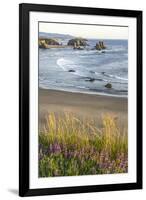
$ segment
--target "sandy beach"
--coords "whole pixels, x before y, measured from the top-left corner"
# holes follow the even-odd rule
[[[117,97],[108,96],[92,94],[76,93],[62,91],[43,89],[39,89],[39,128],[43,127],[47,114],[52,112],[59,113],[66,112],[70,112],[81,118],[81,117],[88,118],[96,119],[98,127],[99,126],[101,125],[101,120],[102,116],[106,114],[110,114],[114,115],[118,122],[121,128],[127,126],[127,120],[128,116],[127,111],[128,103],[127,98]]]

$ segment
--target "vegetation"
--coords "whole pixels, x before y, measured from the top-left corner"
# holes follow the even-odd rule
[[[102,122],[103,123],[102,127],[98,128],[94,120],[84,119],[81,120],[71,113],[65,113],[61,115],[54,113],[50,113],[46,120],[46,124],[43,130],[39,132],[39,177],[60,176],[85,175],[98,174],[121,173],[126,173],[128,169],[128,149],[127,132],[127,128],[123,132],[118,126],[117,119],[113,116],[108,114],[103,117]]]

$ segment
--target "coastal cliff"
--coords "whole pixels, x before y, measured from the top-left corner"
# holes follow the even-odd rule
[[[49,38],[39,38],[39,42],[38,40],[39,44],[39,48],[49,48],[49,45],[60,45],[60,44],[57,39]]]

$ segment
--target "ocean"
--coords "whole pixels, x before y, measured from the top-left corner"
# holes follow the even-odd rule
[[[128,93],[128,40],[104,40],[104,44],[108,47],[102,51],[93,50],[93,48],[98,41],[94,39],[89,39],[88,42],[89,46],[88,46],[83,50],[75,50],[72,48],[57,48],[43,49],[39,49],[39,87],[42,88],[47,89],[62,90],[72,92],[87,93],[107,95],[114,96],[120,96],[127,97]],[[107,88],[104,86],[108,83],[112,84],[112,88]],[[64,44],[68,41],[64,41],[63,45]]]

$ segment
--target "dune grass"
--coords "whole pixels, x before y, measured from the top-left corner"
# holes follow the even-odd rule
[[[128,170],[128,148],[127,127],[124,128],[126,129],[121,131],[118,125],[118,119],[113,115],[107,114],[102,117],[102,127],[98,128],[96,125],[96,120],[90,119],[80,119],[71,113],[55,114],[57,113],[50,113],[46,119],[46,124],[43,130],[39,132],[39,177],[61,176],[84,175],[98,174],[121,173],[126,173]]]

